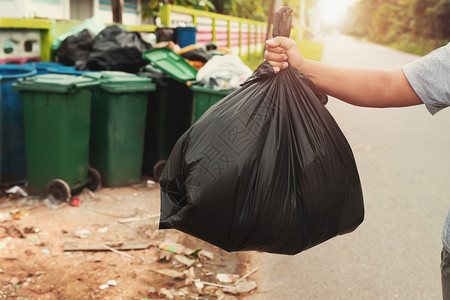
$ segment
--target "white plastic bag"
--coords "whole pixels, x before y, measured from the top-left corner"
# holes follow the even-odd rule
[[[246,65],[244,63],[239,56],[233,55],[225,55],[223,56],[214,56],[201,68],[197,74],[196,79],[200,84],[206,87],[218,90],[221,89],[236,89],[254,72]]]

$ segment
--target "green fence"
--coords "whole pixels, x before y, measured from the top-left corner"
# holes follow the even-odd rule
[[[214,13],[207,12],[174,5],[163,5],[160,10],[161,25],[165,27],[192,26],[196,26],[197,30],[197,43],[201,43],[206,44],[212,42],[221,47],[230,49],[232,53],[238,55],[245,60],[248,56],[255,55],[262,57],[267,27],[266,23]],[[42,61],[52,61],[51,44],[55,38],[65,33],[82,22],[78,20],[55,20],[33,19],[0,18],[0,32],[14,31],[18,29],[39,32],[41,49],[40,54]],[[127,30],[143,32],[153,32],[158,28],[154,25],[123,25]],[[292,36],[297,36],[297,31],[294,27],[292,31]]]

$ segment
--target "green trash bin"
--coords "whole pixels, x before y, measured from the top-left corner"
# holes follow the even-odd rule
[[[91,89],[99,84],[97,80],[67,75],[46,74],[18,80],[14,87],[21,95],[23,108],[25,139],[25,150],[27,166],[28,191],[30,195],[43,196],[47,193],[60,200],[69,200],[72,192],[80,191],[85,187],[95,190],[98,186],[95,182],[90,182],[88,173],[94,172],[88,166],[89,146],[90,114],[91,110]]]
[[[149,114],[152,114],[153,118],[148,118],[144,157],[144,172],[158,181],[163,169],[172,149],[177,141],[186,130],[212,105],[233,91],[231,90],[223,90],[219,91],[203,87],[194,83],[198,71],[193,67],[187,63],[185,59],[168,48],[154,48],[144,53],[143,57],[151,62],[143,72],[143,75],[153,78],[157,85],[154,97],[150,101]]]
[[[124,72],[103,71],[99,73],[84,74],[84,78],[96,78],[100,79],[100,86],[93,90],[91,117],[91,132],[90,165],[101,173],[102,185],[112,187],[124,186],[140,182],[142,175],[143,153],[146,119],[148,93],[155,90],[155,85],[151,79]]]
[[[199,85],[194,84],[190,86],[194,93],[194,110],[193,121],[197,120],[213,105],[235,90],[216,90],[204,87]]]

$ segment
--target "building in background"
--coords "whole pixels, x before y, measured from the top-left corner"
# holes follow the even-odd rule
[[[0,18],[44,18],[62,20],[74,19],[77,20],[82,20],[93,17],[100,21],[107,23],[112,23],[111,0],[0,0]],[[136,25],[142,23],[140,14],[141,8],[141,0],[124,0],[123,17],[123,23],[129,25]]]

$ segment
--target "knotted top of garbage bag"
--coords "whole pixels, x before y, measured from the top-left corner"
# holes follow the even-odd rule
[[[292,8],[286,6],[281,8],[276,11],[274,17],[274,21],[272,33],[273,37],[282,36],[286,37],[290,37],[291,28],[292,20],[292,15],[291,15],[293,11]]]

